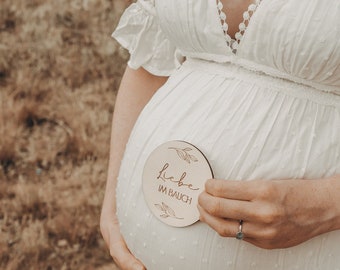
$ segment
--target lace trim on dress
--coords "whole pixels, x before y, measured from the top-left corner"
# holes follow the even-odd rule
[[[217,0],[217,7],[219,15],[221,22],[222,29],[224,33],[225,39],[227,45],[232,51],[235,54],[246,30],[249,23],[251,17],[255,12],[261,1],[262,0],[255,0],[255,3],[250,4],[247,10],[243,14],[243,20],[239,25],[239,30],[235,35],[235,39],[231,38],[229,34],[228,33],[228,25],[226,21],[227,16],[223,10],[223,5],[221,1],[222,0]]]

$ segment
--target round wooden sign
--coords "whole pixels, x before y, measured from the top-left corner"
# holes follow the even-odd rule
[[[143,173],[143,193],[148,206],[153,214],[161,221],[171,226],[180,227],[188,226],[199,220],[199,213],[197,206],[198,196],[204,189],[205,182],[209,179],[213,178],[213,173],[208,161],[200,150],[193,145],[183,141],[169,141],[159,146],[151,153],[146,162]]]

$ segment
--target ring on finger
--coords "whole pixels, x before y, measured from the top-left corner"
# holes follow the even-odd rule
[[[235,237],[237,238],[235,239],[242,240],[244,238],[244,234],[242,230],[243,230],[243,220],[239,220],[239,227],[238,232],[237,232]]]

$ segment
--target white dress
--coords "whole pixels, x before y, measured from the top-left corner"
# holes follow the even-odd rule
[[[340,0],[262,0],[253,15],[235,51],[230,48],[231,43],[221,27],[221,21],[215,0],[139,0],[125,11],[113,36],[132,54],[128,65],[133,68],[143,67],[155,75],[171,76],[166,84],[158,90],[139,117],[130,137],[121,166],[117,190],[117,204],[122,233],[132,253],[144,263],[148,270],[248,269],[267,270],[279,269],[340,270],[340,230],[321,235],[295,247],[279,250],[264,250],[243,241],[221,237],[201,221],[184,228],[175,228],[164,224],[151,214],[144,200],[141,183],[141,176],[146,159],[153,149],[168,140],[184,140],[192,143],[202,150],[210,161],[216,178],[245,181],[255,179],[320,178],[340,173]]]

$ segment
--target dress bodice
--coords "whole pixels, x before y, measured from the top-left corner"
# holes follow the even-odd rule
[[[183,56],[187,58],[196,58],[223,63],[230,62],[242,66],[247,69],[310,86],[319,90],[329,92],[340,95],[340,2],[336,0],[325,1],[321,0],[262,0],[250,19],[246,29],[238,45],[237,51],[233,51],[227,44],[221,22],[220,13],[215,0],[139,0],[125,11],[116,30],[113,35],[120,43],[130,51],[131,57],[129,63],[130,67],[135,68],[142,66],[150,72],[156,75],[170,75],[181,63]]]
[[[225,41],[218,12],[215,1],[207,0],[203,1],[177,0],[154,0],[161,28],[169,39],[184,56],[222,62],[235,62],[248,68],[312,86],[321,90],[333,92],[340,94],[340,2],[336,0],[329,1],[317,0],[263,0],[251,18],[235,55]]]

